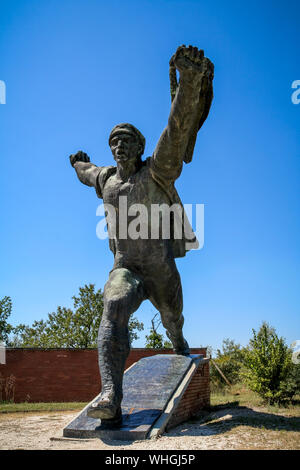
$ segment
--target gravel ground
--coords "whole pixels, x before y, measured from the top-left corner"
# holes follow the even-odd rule
[[[22,449],[89,450],[161,450],[168,449],[173,450],[228,449],[300,449],[300,418],[279,416],[263,413],[256,409],[239,407],[221,409],[206,416],[205,421],[200,419],[188,422],[178,426],[162,436],[151,440],[130,442],[126,441],[112,441],[100,439],[60,440],[51,440],[52,437],[62,435],[62,428],[79,412],[25,413],[6,414],[0,415],[0,449],[5,450]]]

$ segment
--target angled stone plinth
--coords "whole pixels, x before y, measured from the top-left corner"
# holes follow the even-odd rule
[[[122,424],[111,429],[101,428],[101,420],[88,417],[87,410],[93,402],[97,400],[98,396],[87,406],[64,428],[63,433],[64,438],[101,438],[121,440],[140,440],[160,434],[165,430],[180,402],[193,376],[201,363],[207,361],[200,355],[181,356],[173,355],[156,355],[142,359],[133,365],[125,372],[123,381]]]

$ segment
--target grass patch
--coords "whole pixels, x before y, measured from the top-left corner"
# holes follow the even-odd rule
[[[236,406],[247,406],[251,407],[262,406],[263,403],[259,396],[255,393],[240,384],[227,387],[220,391],[213,392],[211,395],[211,406],[217,406],[228,405],[228,403],[236,403]]]
[[[87,404],[82,402],[72,402],[50,403],[30,403],[27,402],[23,403],[0,403],[0,414],[4,413],[29,412],[41,412],[62,411],[74,411],[83,409]]]
[[[288,416],[300,416],[300,396],[296,396],[292,403],[286,406],[270,405],[265,404],[261,398],[254,392],[245,387],[243,384],[236,384],[221,391],[211,393],[211,404],[212,408],[245,406],[251,408],[260,408],[264,411],[276,414],[282,414]]]

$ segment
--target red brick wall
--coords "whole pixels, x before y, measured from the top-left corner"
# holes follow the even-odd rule
[[[187,420],[188,419],[201,413],[201,409],[206,408],[210,406],[210,388],[209,365],[208,361],[203,364],[200,363],[181,399],[179,404],[168,424],[167,428],[169,429]]]
[[[93,399],[101,390],[101,381],[98,368],[98,357],[96,349],[51,349],[45,350],[41,349],[21,348],[12,349],[8,348],[6,352],[6,365],[0,364],[0,387],[11,374],[16,378],[14,397],[14,402],[63,402],[82,401],[87,402]],[[170,354],[173,350],[132,349],[126,364],[126,368],[143,357],[159,354]],[[206,350],[202,348],[191,348],[191,354],[201,354],[206,355]],[[2,398],[6,398],[3,384],[2,389]]]

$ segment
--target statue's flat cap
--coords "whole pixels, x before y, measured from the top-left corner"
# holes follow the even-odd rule
[[[132,135],[134,135],[144,148],[145,146],[145,138],[139,130],[134,126],[128,123],[123,123],[116,125],[112,130],[109,137],[109,144],[111,140],[116,134],[120,134],[124,133]]]

